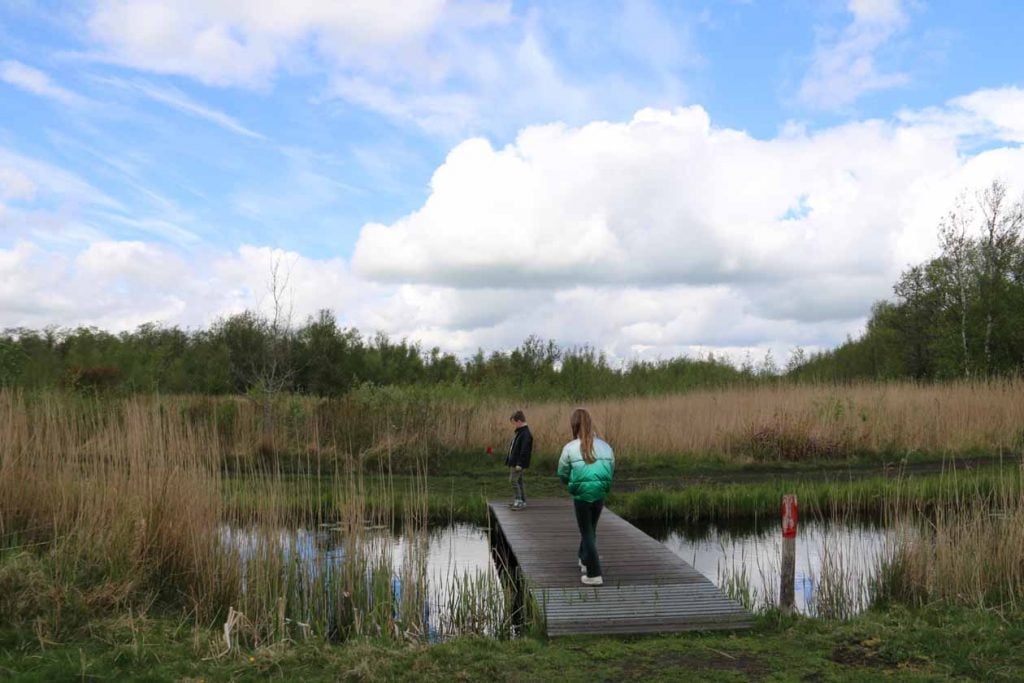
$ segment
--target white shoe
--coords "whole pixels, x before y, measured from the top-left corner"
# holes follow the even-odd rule
[[[581,582],[586,585],[594,586],[598,586],[603,585],[603,579],[601,576],[591,577],[584,575],[581,578]]]
[[[582,573],[586,573],[586,565],[580,560],[578,560],[578,565]]]

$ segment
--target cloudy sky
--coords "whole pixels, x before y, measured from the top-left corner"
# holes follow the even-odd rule
[[[0,1],[0,328],[90,325],[121,331],[149,321],[195,329],[227,314],[265,305],[272,263],[281,264],[296,321],[324,307],[365,332],[377,330],[462,354],[514,346],[531,333],[569,345],[587,342],[619,359],[721,351],[734,355],[827,348],[861,332],[872,301],[888,296],[901,270],[934,254],[936,223],[959,193],[1001,178],[1017,193],[1024,188],[1024,78],[1019,32],[1024,4],[999,0],[727,0],[524,3],[495,0],[108,0],[60,3]]]

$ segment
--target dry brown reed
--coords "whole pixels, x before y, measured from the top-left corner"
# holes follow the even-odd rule
[[[69,587],[81,576],[92,577],[77,596],[86,608],[119,605],[141,599],[183,593],[192,605],[218,604],[223,586],[232,584],[229,569],[213,551],[221,510],[217,455],[201,432],[168,417],[148,400],[130,400],[111,406],[47,396],[28,398],[7,390],[0,393],[0,432],[4,446],[0,453],[0,536],[7,551],[41,548],[49,560],[46,565],[56,586]]]
[[[937,603],[980,608],[1019,611],[1024,605],[1024,496],[1018,483],[1010,480],[1023,474],[1019,472],[1004,474],[1002,484],[993,491],[969,493],[954,502],[923,512],[911,512],[891,501],[894,512],[889,524],[899,531],[881,566],[876,587],[876,596],[879,601],[893,600],[918,605]]]
[[[845,457],[853,453],[908,453],[1019,452],[1024,444],[1024,381],[1015,379],[928,385],[910,383],[835,385],[777,385],[695,392],[683,395],[595,401],[587,404],[601,434],[615,447],[617,455],[629,458],[657,454],[717,454],[742,459],[798,459],[818,457]],[[474,450],[482,443],[496,443],[507,429],[508,402],[500,402],[457,417],[470,423],[440,421],[437,439],[459,450]],[[568,403],[515,404],[526,412],[538,449],[555,453],[570,436],[568,421],[573,405]]]
[[[689,456],[713,455],[734,461],[831,459],[871,453],[900,454],[1019,453],[1024,447],[1024,379],[928,384],[908,383],[834,385],[780,384],[702,391],[679,395],[594,401],[587,404],[601,435],[612,443],[620,460],[656,455]],[[540,458],[553,458],[570,438],[568,418],[575,405],[567,402],[534,403],[521,399],[450,397],[443,392],[389,390],[385,388],[332,400],[281,396],[275,409],[275,429],[269,434],[262,426],[262,408],[243,398],[165,397],[159,400],[173,429],[189,428],[210,442],[229,471],[259,469],[270,474],[286,460],[288,470],[312,473],[355,457],[368,470],[401,463],[407,470],[421,453],[477,454],[490,445],[499,451],[508,438],[512,409],[525,409]],[[112,412],[153,399],[135,399],[110,400]],[[61,438],[78,439],[74,432]]]
[[[258,504],[230,516],[223,503],[224,430],[217,420],[192,420],[181,400],[152,397],[100,400],[57,394],[30,395],[0,390],[0,587],[8,594],[0,603],[5,622],[37,622],[41,640],[98,615],[148,610],[154,605],[186,610],[205,625],[225,620],[225,648],[236,642],[262,644],[311,635],[333,638],[364,634],[411,637],[424,632],[425,552],[417,545],[425,535],[426,488],[418,479],[406,498],[403,520],[392,519],[393,505],[367,506],[367,499],[386,500],[395,492],[372,487],[393,487],[389,477],[363,478],[363,466],[355,457],[341,460],[326,480],[313,474],[290,488],[286,505],[276,464],[256,458],[247,461],[246,486]],[[398,520],[404,524],[407,556],[396,558],[386,534]],[[306,455],[310,471],[316,473],[320,439],[315,420],[305,438],[314,444]],[[344,549],[340,559],[315,548],[322,534],[329,534],[331,543]],[[246,429],[245,413],[230,429]],[[312,536],[296,529],[311,525]]]

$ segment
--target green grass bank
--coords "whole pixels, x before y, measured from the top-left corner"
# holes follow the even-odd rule
[[[1024,617],[963,609],[895,609],[871,611],[845,623],[769,614],[760,617],[754,630],[740,633],[697,633],[673,636],[618,638],[593,637],[550,640],[535,638],[499,641],[467,637],[432,645],[361,639],[334,646],[317,641],[275,643],[225,652],[218,628],[196,627],[188,621],[135,615],[93,623],[66,641],[45,643],[4,634],[0,640],[0,677],[26,681],[118,680],[135,681],[191,680],[426,681],[491,680],[495,681],[694,680],[722,681],[1003,680],[1024,680]]]
[[[720,522],[777,516],[782,494],[796,493],[804,514],[821,518],[853,516],[879,517],[905,508],[924,509],[972,498],[981,506],[997,506],[1022,490],[1022,471],[1015,459],[1003,462],[946,460],[939,468],[908,465],[810,467],[806,464],[782,469],[759,467],[711,469],[667,466],[655,471],[644,469],[619,469],[608,503],[614,510],[631,521],[661,523]],[[430,523],[462,522],[486,524],[486,500],[511,497],[506,468],[493,463],[488,467],[470,467],[427,475],[390,474],[365,476],[368,508],[377,509],[388,506],[392,517],[399,520],[408,501],[422,506],[421,492],[426,489],[427,512]],[[238,518],[272,503],[297,516],[337,506],[333,475],[287,475],[278,477],[225,477],[223,488],[227,509]],[[567,495],[557,478],[543,467],[532,467],[527,474],[527,497],[558,497]]]

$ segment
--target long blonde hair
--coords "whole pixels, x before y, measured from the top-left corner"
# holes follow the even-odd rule
[[[585,463],[590,464],[596,461],[596,457],[594,453],[594,433],[592,421],[590,414],[584,408],[577,408],[572,413],[570,417],[570,423],[573,437],[580,439],[580,452]]]

